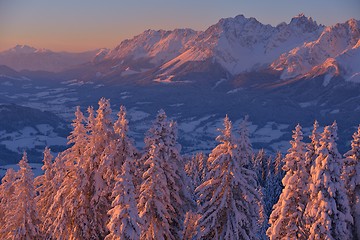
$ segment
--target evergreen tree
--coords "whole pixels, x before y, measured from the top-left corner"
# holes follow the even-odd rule
[[[190,179],[191,180],[192,186],[196,187],[200,185],[201,181],[200,178],[201,180],[200,174],[201,176],[197,159],[197,155],[193,155],[189,161],[185,164],[185,171],[186,173]]]
[[[204,153],[202,152],[196,154],[196,161],[198,162],[199,170],[200,176],[199,174],[200,180],[199,184],[200,183],[204,182],[206,179],[206,175],[208,171],[207,168],[207,159]]]
[[[185,215],[187,211],[195,209],[196,205],[189,187],[190,181],[185,172],[185,163],[180,153],[181,149],[181,145],[177,141],[178,136],[178,132],[177,123],[174,121],[170,121],[169,126],[168,141],[168,149],[170,158],[167,162],[165,170],[168,179],[173,179],[173,181],[168,181],[169,189],[170,187],[171,193],[170,198],[175,211],[172,215],[171,231],[176,235],[180,237],[183,231],[183,224]],[[170,169],[174,169],[174,173],[171,173]],[[176,189],[179,189],[176,194]]]
[[[66,166],[66,162],[68,153],[66,149],[64,152],[59,153],[51,167],[51,171],[49,171],[50,168],[45,171],[51,176],[51,172],[53,173],[51,184],[49,189],[47,189],[47,193],[51,199],[48,200],[49,207],[47,207],[46,214],[40,210],[41,224],[41,229],[44,235],[45,239],[51,239],[54,233],[52,231],[53,224],[55,220],[58,216],[59,209],[57,208],[62,207],[62,201],[58,203],[59,199],[56,196],[61,186],[67,177],[69,177],[70,169],[72,169],[74,165]],[[36,199],[39,201],[39,198]],[[39,206],[39,203],[36,204]],[[50,183],[45,183],[48,184]]]
[[[264,149],[260,149],[257,155],[253,159],[253,167],[257,174],[257,178],[259,183],[261,187],[264,187],[265,185],[267,174],[267,163],[268,157],[266,154]]]
[[[105,179],[107,170],[105,166],[110,159],[103,155],[107,147],[111,145],[111,143],[115,137],[111,115],[112,111],[110,107],[110,101],[104,98],[101,98],[98,103],[99,106],[97,110],[95,119],[88,119],[90,129],[89,130],[90,135],[88,144],[84,154],[84,161],[87,163],[83,165],[83,170],[89,178],[88,185],[89,183],[88,194],[90,197],[90,215],[94,219],[90,222],[92,229],[103,239],[108,233],[106,226],[108,219],[109,219],[107,213],[111,206],[111,194],[112,188],[108,185],[111,180]],[[89,117],[93,118],[90,114]]]
[[[189,201],[184,182],[185,173],[180,154],[180,148],[176,140],[176,126],[174,122],[169,122],[164,111],[160,110],[153,125],[149,130],[145,139],[145,147],[146,151],[141,161],[143,162],[146,170],[143,175],[143,182],[140,189],[139,206],[140,215],[147,224],[152,218],[154,222],[144,225],[142,236],[148,239],[155,236],[167,239],[180,239],[183,227],[182,224],[185,213],[184,204]],[[163,202],[152,211],[147,212],[148,207],[159,201]],[[162,186],[164,189],[157,193],[158,185]],[[157,228],[162,228],[159,234],[155,232]],[[149,195],[149,192],[155,192],[155,195]],[[150,173],[157,174],[152,177]],[[154,216],[154,214],[160,214],[160,216]],[[160,224],[161,220],[165,222]]]
[[[40,221],[38,215],[36,208],[34,183],[33,174],[30,166],[27,159],[27,154],[24,152],[23,156],[19,164],[20,169],[17,174],[18,178],[14,183],[14,193],[11,199],[14,204],[11,208],[6,211],[5,218],[4,235],[4,239],[24,240],[37,239],[41,239],[41,234],[39,228]]]
[[[189,176],[194,187],[198,187],[205,179],[207,169],[206,164],[206,159],[202,151],[192,156],[190,160],[186,163],[185,167],[185,171],[188,176]]]
[[[100,172],[103,172],[103,177],[107,183],[109,189],[114,189],[115,180],[117,175],[121,174],[122,170],[121,169],[124,162],[128,159],[130,159],[131,167],[131,173],[133,176],[136,169],[135,160],[137,157],[137,153],[135,148],[133,145],[133,140],[129,138],[128,133],[128,122],[126,118],[126,110],[124,106],[121,106],[118,114],[118,118],[114,125],[114,136],[104,150],[101,157]],[[137,183],[140,181],[132,180]]]
[[[95,129],[95,114],[93,106],[90,106],[87,108],[88,116],[86,120],[86,128],[88,135],[91,135],[93,130]]]
[[[113,240],[118,239],[131,240],[135,240],[140,239],[140,226],[141,222],[139,217],[134,194],[134,189],[131,171],[131,164],[129,159],[126,159],[122,167],[122,175],[119,174],[112,194],[114,199],[111,210],[109,210],[110,220],[107,226],[110,232],[106,237],[105,240]]]
[[[36,191],[37,195],[35,198],[38,212],[41,222],[44,222],[47,213],[53,201],[53,198],[56,193],[54,186],[53,180],[55,173],[53,170],[52,156],[49,148],[47,146],[44,151],[44,154],[42,170],[44,171],[44,174],[39,176],[35,178],[34,183],[36,187]]]
[[[283,164],[283,158],[281,152],[277,152],[276,156],[274,161],[269,161],[269,162],[271,166],[269,167],[270,171],[268,171],[267,180],[265,184],[264,190],[264,194],[265,210],[266,216],[270,216],[271,213],[273,209],[273,207],[278,201],[281,193],[284,187],[283,188],[282,180],[285,176],[284,172],[286,171],[282,170]],[[273,159],[270,156],[269,160]]]
[[[192,240],[194,237],[196,233],[196,223],[200,217],[200,215],[195,213],[191,211],[188,211],[185,216],[184,225],[183,239],[186,240]]]
[[[282,181],[284,188],[280,196],[279,201],[275,204],[274,209],[271,214],[269,222],[271,226],[267,231],[267,235],[272,239],[307,239],[306,228],[303,215],[307,202],[307,197],[306,193],[307,183],[306,179],[308,178],[307,174],[303,171],[305,164],[305,145],[302,141],[303,139],[303,135],[301,131],[301,126],[298,124],[293,132],[293,141],[290,142],[292,147],[288,150],[288,154],[285,156],[283,170],[287,173]]]
[[[170,231],[170,211],[174,211],[170,201],[170,191],[167,185],[165,172],[162,167],[162,160],[159,156],[159,145],[153,145],[149,150],[146,161],[144,163],[149,166],[143,175],[143,182],[141,185],[138,207],[140,216],[143,222],[141,229],[141,240],[161,240],[170,239],[168,240],[176,239]]]
[[[54,201],[49,210],[47,217],[52,222],[46,224],[48,227],[46,234],[49,239],[69,239],[73,240],[78,239],[100,239],[101,237],[97,229],[93,227],[94,216],[92,215],[92,211],[90,203],[91,198],[89,170],[84,165],[89,165],[80,158],[80,163],[75,165],[70,169],[68,171],[59,189],[54,197]]]
[[[284,164],[282,153],[279,150],[276,154],[274,162],[274,172],[275,176],[279,176],[280,180],[281,183],[281,180],[284,176],[284,170],[283,172],[282,168]]]
[[[252,166],[252,160],[254,155],[252,147],[250,140],[250,135],[248,127],[249,126],[248,115],[246,115],[239,125],[239,129],[238,133],[239,133],[238,145],[239,157],[241,158],[245,165]]]
[[[343,170],[342,177],[345,181],[345,184],[350,203],[351,211],[354,221],[354,239],[360,239],[360,124],[357,130],[353,135],[353,139],[351,143],[351,150],[346,153],[345,158]]]
[[[17,177],[17,173],[11,168],[9,168],[6,172],[5,176],[2,179],[2,183],[0,186],[0,239],[5,239],[5,233],[6,235],[5,226],[6,220],[5,216],[9,215],[8,211],[14,208],[16,203],[14,199],[13,200],[14,196],[15,189],[14,182],[15,182]]]
[[[78,156],[82,156],[83,155],[88,142],[87,132],[85,127],[84,125],[85,121],[85,117],[81,111],[79,105],[76,109],[75,114],[75,118],[72,123],[73,129],[68,138],[68,145],[73,144],[72,148],[71,148]],[[76,159],[72,160],[76,162]]]
[[[336,146],[337,132],[337,126],[334,121],[333,125],[325,127],[324,132],[323,132],[319,141],[319,147],[317,150],[317,157],[315,160],[315,165],[311,167],[310,199],[307,205],[305,214],[310,218],[309,222],[309,239],[352,239],[352,234],[350,226],[352,222],[350,211],[349,203],[344,184],[340,177],[340,173],[342,160]]]
[[[107,212],[110,208],[111,204],[111,191],[103,177],[103,172],[100,171],[101,157],[106,146],[108,146],[113,135],[112,124],[110,116],[111,112],[109,100],[101,99],[99,102],[99,107],[96,118],[91,107],[89,113],[87,128],[83,126],[84,119],[79,109],[77,108],[76,117],[73,123],[74,130],[69,138],[69,143],[74,143],[71,147],[59,155],[54,164],[57,172],[53,179],[58,188],[52,205],[49,210],[44,226],[47,226],[47,234],[53,238],[68,239],[102,239],[107,235],[106,223],[108,219]],[[86,146],[80,146],[79,143],[83,143]]]
[[[256,174],[245,166],[248,164],[239,157],[236,141],[234,140],[231,132],[232,128],[230,121],[227,116],[224,120],[224,128],[216,139],[221,143],[210,153],[208,161],[208,166],[209,170],[207,180],[195,190],[199,193],[200,217],[196,223],[197,229],[196,239],[257,239],[257,234],[259,215],[260,210],[259,205],[261,200],[257,190]]]
[[[320,146],[320,140],[319,125],[317,121],[315,120],[313,127],[312,133],[309,138],[311,139],[311,141],[308,145],[307,143],[306,162],[305,169],[310,175],[311,166],[312,168],[315,164],[315,159],[318,157],[317,152],[318,154],[318,149]]]

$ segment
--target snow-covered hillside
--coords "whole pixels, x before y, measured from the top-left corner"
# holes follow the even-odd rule
[[[357,62],[356,60],[357,55],[356,50],[359,46],[358,42],[360,37],[360,25],[358,20],[352,19],[344,23],[339,23],[334,26],[326,27],[317,40],[304,42],[301,46],[297,46],[288,52],[283,54],[270,65],[275,70],[283,72],[281,76],[284,79],[288,79],[300,76],[310,72],[315,66],[318,73],[319,67],[324,70],[329,67],[330,62],[334,64],[332,59],[339,57],[339,59],[342,63],[344,68],[348,68],[347,64],[353,62]],[[333,74],[340,74],[334,72]],[[341,58],[340,55],[344,55]]]
[[[34,162],[40,162],[42,159],[42,153],[45,147],[48,146],[52,148],[54,152],[58,152],[64,149],[67,143],[66,135],[69,131],[69,129],[64,121],[52,113],[39,110],[27,107],[20,106],[12,104],[0,104],[0,165],[4,165],[6,163],[17,162],[24,150],[29,151],[30,160]]]
[[[163,63],[177,56],[183,52],[187,45],[191,44],[199,33],[195,31],[190,29],[176,29],[172,31],[167,31],[161,30],[157,31],[153,30],[148,30],[139,35],[136,36],[132,39],[123,41],[114,49],[109,52],[105,57],[105,59],[130,59],[134,60],[145,59],[149,59],[153,64],[158,65]]]

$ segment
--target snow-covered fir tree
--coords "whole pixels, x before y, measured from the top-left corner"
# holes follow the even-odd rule
[[[337,149],[336,141],[337,139],[337,126],[335,121],[331,126],[326,126],[319,141],[319,147],[317,150],[317,157],[315,160],[315,164],[311,168],[310,174],[311,178],[309,186],[310,186],[310,195],[305,214],[309,218],[308,223],[309,239],[340,239],[344,240],[348,239],[352,239],[351,225],[353,221],[350,211],[349,203],[344,183],[340,176],[343,161]]]
[[[92,132],[95,128],[95,112],[93,106],[89,106],[87,109],[88,117],[86,119],[86,128],[88,135],[91,135]]]
[[[257,155],[253,157],[253,168],[257,174],[258,181],[261,187],[263,187],[265,186],[266,178],[268,174],[267,173],[268,164],[267,164],[269,156],[267,156],[264,149],[260,149],[257,154]]]
[[[99,102],[98,114],[95,118],[92,108],[89,108],[89,119],[87,119],[87,126],[84,127],[84,118],[78,107],[73,124],[74,129],[69,138],[69,144],[73,145],[58,156],[55,162],[56,175],[54,177],[54,182],[60,185],[55,195],[44,224],[47,228],[47,236],[66,239],[94,239],[103,238],[107,235],[106,222],[108,219],[107,212],[110,208],[111,201],[107,197],[111,194],[99,170],[99,166],[101,161],[100,157],[109,140],[108,128],[112,128],[110,117],[111,112],[108,100],[102,99]],[[63,178],[59,184],[59,175]],[[86,146],[79,145],[81,143]]]
[[[186,240],[192,240],[196,233],[196,223],[200,217],[200,215],[192,211],[188,211],[185,216],[184,225],[183,239]]]
[[[237,148],[239,152],[239,156],[242,160],[242,161],[245,165],[252,166],[252,160],[254,156],[252,145],[250,141],[250,137],[249,126],[250,124],[248,119],[249,119],[248,115],[246,115],[239,125],[239,129],[238,132],[239,136],[237,144]]]
[[[14,183],[14,191],[13,195],[11,199],[13,202],[12,208],[8,209],[5,214],[4,236],[3,239],[25,240],[36,239],[41,239],[41,233],[39,229],[40,219],[39,221],[35,200],[35,195],[34,180],[32,171],[27,159],[27,155],[25,151],[23,156],[19,163],[20,170],[17,173],[18,178]]]
[[[81,232],[84,228],[77,226],[78,209],[79,205],[86,203],[84,202],[81,203],[84,194],[85,188],[81,190],[80,188],[85,186],[87,184],[81,184],[78,182],[89,180],[79,173],[80,176],[76,175],[82,170],[81,168],[84,163],[84,158],[83,156],[88,143],[88,138],[84,124],[85,123],[85,119],[79,107],[77,107],[75,113],[75,118],[72,123],[73,129],[68,138],[68,144],[72,146],[61,153],[56,157],[54,162],[51,167],[53,172],[53,176],[51,176],[51,171],[47,170],[45,171],[45,175],[40,178],[52,178],[51,183],[46,183],[53,189],[47,189],[48,193],[52,199],[51,199],[45,216],[43,215],[42,229],[44,230],[45,238],[74,239],[82,236]],[[84,214],[82,213],[82,220]]]
[[[69,239],[73,240],[78,239],[99,239],[101,236],[97,230],[97,228],[92,227],[93,217],[90,203],[91,197],[89,188],[90,184],[89,171],[81,165],[88,164],[80,159],[80,163],[75,165],[70,169],[68,169],[66,176],[63,181],[54,198],[54,201],[49,210],[47,217],[52,222],[47,224],[48,227],[46,233],[46,237],[52,239]]]
[[[103,174],[103,178],[107,181],[107,184],[110,189],[113,189],[115,180],[122,171],[122,166],[124,162],[128,159],[130,159],[131,167],[130,165],[132,175],[136,169],[135,162],[136,157],[137,159],[137,152],[133,144],[133,140],[128,136],[129,127],[128,126],[128,121],[126,118],[126,110],[124,106],[121,106],[119,111],[117,115],[118,117],[117,121],[113,124],[114,131],[114,135],[107,146],[105,148],[102,154],[101,159],[100,170]],[[137,184],[139,181],[134,180]]]
[[[196,205],[189,187],[191,181],[186,174],[185,169],[185,163],[181,154],[180,153],[181,149],[181,145],[177,142],[178,136],[178,129],[176,121],[171,120],[169,124],[169,139],[168,145],[170,156],[166,170],[167,178],[169,179],[173,178],[175,183],[168,182],[170,189],[174,189],[179,188],[178,194],[180,197],[180,201],[178,200],[178,196],[171,191],[171,199],[175,212],[172,216],[172,221],[171,227],[173,232],[183,232],[183,224],[185,215],[188,210],[194,209]],[[174,169],[174,174],[171,174],[170,168]],[[181,234],[178,235],[181,236]]]
[[[274,172],[275,176],[279,176],[280,180],[281,179],[284,177],[284,173],[285,173],[282,169],[282,168],[284,164],[282,153],[279,150],[276,154],[274,162]]]
[[[318,156],[318,149],[320,146],[320,139],[319,126],[318,121],[315,120],[313,125],[313,129],[311,134],[309,137],[311,141],[311,142],[307,144],[306,161],[305,170],[310,174],[311,167],[315,165],[315,160]]]
[[[188,161],[185,165],[185,171],[189,178],[190,178],[192,185],[192,186],[196,187],[200,185],[201,181],[201,174],[199,168],[199,166],[197,160],[197,155],[193,155]]]
[[[232,135],[232,125],[227,115],[224,121],[224,128],[216,139],[221,143],[213,149],[208,159],[208,173],[207,180],[199,186],[196,190],[199,194],[200,211],[199,209],[200,218],[196,223],[197,228],[196,239],[257,239],[258,224],[260,209],[259,204],[261,200],[257,188],[256,174],[253,171],[246,168],[247,162],[243,162],[238,153],[236,142]]]
[[[0,186],[0,239],[5,239],[6,232],[5,229],[6,218],[5,217],[9,215],[8,211],[16,207],[16,202],[14,198],[13,200],[15,189],[14,183],[17,177],[17,173],[11,168],[7,170],[5,175],[2,179],[2,183]]]
[[[264,208],[266,216],[269,217],[273,209],[273,207],[278,201],[283,188],[282,180],[285,175],[284,176],[285,171],[282,170],[283,164],[283,158],[281,153],[277,151],[277,153],[274,160],[270,156],[268,160],[268,166],[269,164],[265,185],[262,191],[263,192],[264,204]],[[268,228],[268,220],[270,219],[267,219],[266,225]]]
[[[107,225],[110,232],[105,238],[105,240],[116,240],[120,239],[129,240],[136,240],[140,239],[140,235],[141,233],[140,229],[141,221],[138,214],[138,210],[136,206],[136,202],[134,194],[135,189],[133,183],[131,169],[132,165],[128,157],[122,167],[122,173],[117,176],[117,181],[113,190],[112,195],[114,199],[112,203],[112,208],[107,212],[110,216],[110,220]]]
[[[199,186],[204,180],[206,175],[207,169],[206,164],[206,160],[205,156],[203,152],[199,152],[192,156],[190,160],[186,163],[185,168],[186,173],[190,178],[192,183],[195,188]]]
[[[170,231],[170,211],[174,211],[170,201],[170,191],[167,186],[166,177],[165,173],[162,167],[162,160],[159,156],[159,148],[157,145],[153,145],[148,151],[146,160],[144,164],[148,165],[148,169],[143,174],[143,182],[141,185],[138,207],[140,216],[143,223],[141,227],[141,239],[148,240],[152,240],[157,239],[161,240],[170,239],[176,239]]]
[[[89,130],[90,134],[89,139],[89,144],[88,144],[84,154],[85,165],[83,165],[85,173],[88,175],[89,179],[90,210],[93,218],[91,222],[92,228],[96,231],[99,236],[104,237],[109,233],[105,225],[109,219],[107,213],[111,206],[111,195],[112,187],[107,184],[112,181],[104,177],[112,177],[106,174],[107,168],[102,166],[107,164],[108,158],[104,155],[104,151],[111,143],[115,137],[111,115],[112,111],[110,107],[110,100],[103,98],[101,98],[98,103],[98,107],[95,119],[89,119]]]
[[[76,109],[75,114],[75,118],[72,123],[73,130],[70,134],[68,138],[68,144],[73,144],[72,149],[72,151],[75,151],[79,156],[83,155],[88,142],[88,140],[87,131],[84,125],[86,120],[82,112],[81,111],[79,105]],[[76,160],[75,158],[74,161]]]
[[[174,124],[168,121],[164,111],[160,110],[152,126],[149,130],[145,138],[145,153],[141,161],[144,165],[143,183],[141,184],[138,208],[141,217],[145,223],[142,232],[142,238],[149,239],[180,239],[182,234],[182,224],[186,209],[182,206],[188,201],[185,197],[189,194],[184,192],[185,188],[183,177],[186,176],[182,166],[180,166],[182,161],[179,147],[176,141],[176,130]]]
[[[354,239],[360,239],[360,124],[358,128],[353,135],[353,139],[351,143],[351,150],[345,153],[344,167],[343,168],[342,177],[345,182],[345,184],[347,191],[352,214],[354,222],[353,227],[354,225],[353,233],[354,231]]]
[[[44,174],[39,176],[35,178],[34,183],[36,187],[36,191],[37,195],[35,198],[38,212],[41,222],[44,222],[48,211],[50,207],[53,202],[53,198],[56,193],[53,180],[55,173],[53,169],[52,157],[51,153],[50,148],[46,147],[44,151],[43,165],[41,169],[44,171]]]
[[[304,170],[305,162],[305,143],[302,142],[303,136],[300,125],[297,125],[293,133],[293,139],[291,142],[291,147],[284,159],[285,164],[282,169],[287,173],[282,181],[284,188],[277,203],[276,203],[270,216],[269,223],[271,225],[267,231],[267,234],[270,239],[307,239],[308,236],[303,214],[308,200],[306,193],[307,183],[308,176]]]

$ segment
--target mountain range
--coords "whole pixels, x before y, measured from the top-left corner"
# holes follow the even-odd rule
[[[106,49],[101,49],[77,53],[63,52],[56,52],[46,49],[37,49],[33,47],[25,45],[16,45],[16,46],[0,53],[0,65],[5,65],[17,70],[47,71],[54,72],[59,72],[78,65],[88,62],[93,60],[94,56],[108,50]]]
[[[358,103],[360,96],[360,21],[353,19],[330,26],[319,25],[310,17],[299,14],[286,23],[273,26],[261,23],[255,19],[239,15],[233,18],[224,18],[204,31],[196,31],[191,29],[159,30],[147,30],[131,39],[124,40],[113,49],[100,49],[83,53],[58,53],[47,50],[41,50],[26,46],[19,46],[0,53],[0,70],[0,102],[50,111],[70,123],[75,105],[81,105],[85,109],[89,105],[95,105],[99,97],[111,98],[115,112],[122,103],[128,108],[133,137],[141,147],[143,135],[158,110],[162,108],[179,123],[179,135],[185,154],[200,150],[209,150],[214,143],[215,129],[221,125],[221,118],[228,114],[235,124],[247,113],[252,123],[253,145],[257,148],[265,147],[270,151],[282,150],[286,151],[293,127],[298,123],[303,125],[305,133],[310,132],[312,123],[316,118],[323,126],[337,119],[339,126],[339,147],[344,152],[360,118],[360,107]]]

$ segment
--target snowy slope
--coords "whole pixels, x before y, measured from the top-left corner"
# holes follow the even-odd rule
[[[138,35],[131,39],[126,40],[122,42],[114,49],[109,52],[105,57],[105,59],[119,59],[117,60],[128,59],[136,60],[141,59],[150,59],[153,64],[158,65],[167,61],[175,57],[181,53],[186,47],[197,36],[198,32],[190,29],[175,29],[177,30],[169,31],[161,30],[157,31],[153,30],[148,30],[139,35]]]
[[[58,72],[75,66],[81,64],[91,61],[101,50],[97,50],[78,53],[60,52],[54,52],[50,50],[44,49],[38,49],[25,45],[17,45],[15,47],[2,52],[0,52],[0,65],[5,65],[12,68],[16,70],[30,70],[37,71],[37,70]]]
[[[328,58],[335,58],[354,47],[358,43],[360,36],[360,23],[354,19],[351,19],[344,23],[333,26],[327,27],[324,29],[319,38],[314,41],[306,42],[301,45],[294,48],[288,52],[283,54],[270,65],[275,70],[282,72],[281,79],[288,79],[303,75],[307,73],[315,67],[322,65],[326,68],[331,60]]]
[[[42,153],[45,147],[47,146],[51,147],[54,152],[64,149],[67,143],[66,136],[69,130],[65,122],[61,119],[52,113],[13,104],[0,104],[0,166],[9,163],[19,161],[24,150],[29,151],[28,154],[30,160],[34,162],[40,162]]]
[[[346,51],[337,57],[336,59],[340,67],[343,72],[343,75],[346,81],[352,81],[350,82],[360,83],[360,38],[358,42],[353,48],[352,48]]]

